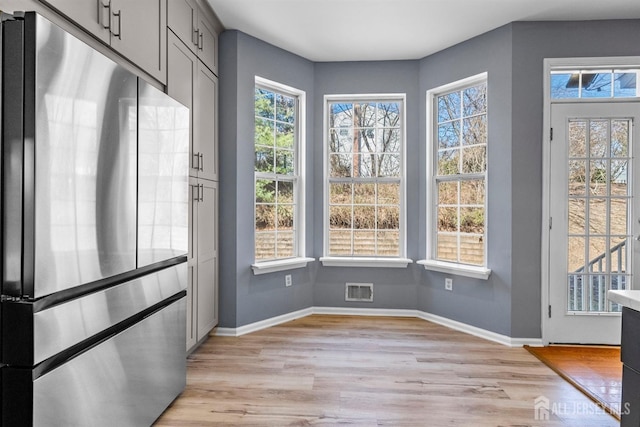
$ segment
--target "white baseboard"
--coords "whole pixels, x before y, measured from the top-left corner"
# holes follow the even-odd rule
[[[311,307],[242,326],[238,328],[216,328],[215,336],[227,336],[236,337],[264,329],[313,314],[334,315],[372,316],[391,317],[413,317],[428,321],[462,332],[510,347],[521,347],[525,345],[538,347],[544,345],[541,338],[513,338],[443,317],[417,310],[405,309],[348,308],[340,307]]]
[[[313,314],[313,307],[304,309],[282,315],[256,322],[242,326],[238,328],[218,328],[215,332],[215,336],[227,336],[236,337],[264,329]]]

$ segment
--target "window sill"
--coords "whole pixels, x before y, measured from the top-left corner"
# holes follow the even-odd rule
[[[306,267],[308,263],[315,260],[314,258],[304,257],[298,257],[257,263],[251,265],[254,275],[260,275],[275,272],[288,270]]]
[[[406,268],[408,264],[414,262],[410,259],[406,258],[393,258],[371,257],[321,257],[320,260],[324,266],[335,267],[375,267],[398,268]]]
[[[445,273],[468,277],[485,280],[487,280],[491,273],[491,269],[484,267],[473,266],[461,264],[430,260],[418,260],[417,264],[423,265],[425,269]]]

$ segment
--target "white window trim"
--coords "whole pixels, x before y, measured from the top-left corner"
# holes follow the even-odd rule
[[[336,94],[324,96],[323,113],[323,230],[323,252],[326,255],[320,258],[324,266],[358,267],[405,267],[413,261],[406,257],[406,131],[406,93],[368,94]],[[400,197],[400,220],[399,235],[400,241],[399,245],[400,257],[366,257],[344,256],[328,256],[329,248],[329,189],[328,183],[329,179],[328,144],[328,106],[330,102],[343,101],[364,101],[366,100],[382,101],[387,100],[401,100],[403,110],[401,126],[401,156]]]
[[[488,73],[484,72],[467,78],[428,90],[426,94],[426,121],[427,125],[426,146],[427,157],[426,162],[427,191],[426,204],[427,221],[426,250],[426,259],[417,261],[417,264],[422,265],[428,270],[487,280],[491,273],[491,269],[487,268],[487,246],[488,234],[487,230],[488,218],[488,188],[487,171],[484,172],[485,190],[485,235],[484,248],[485,254],[483,266],[468,265],[460,263],[439,261],[435,257],[436,252],[435,243],[435,238],[437,222],[437,216],[435,210],[435,202],[436,186],[434,178],[435,162],[434,133],[435,129],[434,117],[434,101],[436,97],[442,94],[480,83],[488,83]]]
[[[368,267],[391,268],[406,268],[409,264],[413,262],[411,259],[398,257],[353,257],[345,256],[341,257],[333,256],[327,256],[325,257],[321,257],[320,260],[324,266],[337,267]]]
[[[305,189],[306,143],[306,92],[299,89],[258,76],[255,76],[254,88],[260,86],[279,92],[297,97],[298,101],[298,108],[296,122],[298,134],[296,152],[296,164],[297,178],[294,178],[294,185],[296,186],[295,201],[296,216],[294,225],[295,233],[295,256],[291,257],[264,261],[256,261],[252,266],[254,274],[262,274],[270,272],[303,267],[308,262],[315,259],[305,257],[305,207],[306,193]],[[253,174],[253,194],[254,224],[252,225],[254,232],[254,252],[255,250],[255,168]],[[304,265],[294,266],[300,264],[302,260],[307,260]]]
[[[254,275],[259,275],[281,271],[296,269],[306,267],[309,262],[315,261],[315,258],[303,257],[296,257],[292,258],[282,259],[277,260],[265,261],[259,263],[255,263],[251,265]]]

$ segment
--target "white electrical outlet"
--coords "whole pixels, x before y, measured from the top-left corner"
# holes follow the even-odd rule
[[[285,286],[287,287],[292,286],[292,276],[290,274],[286,274],[288,275],[285,275]]]
[[[452,291],[452,279],[450,278],[445,278],[445,290]]]

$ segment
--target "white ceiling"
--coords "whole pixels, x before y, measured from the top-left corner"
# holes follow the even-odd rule
[[[626,18],[640,18],[640,0],[208,0],[226,29],[236,29],[313,61],[341,61],[418,59],[513,21],[617,19]]]

